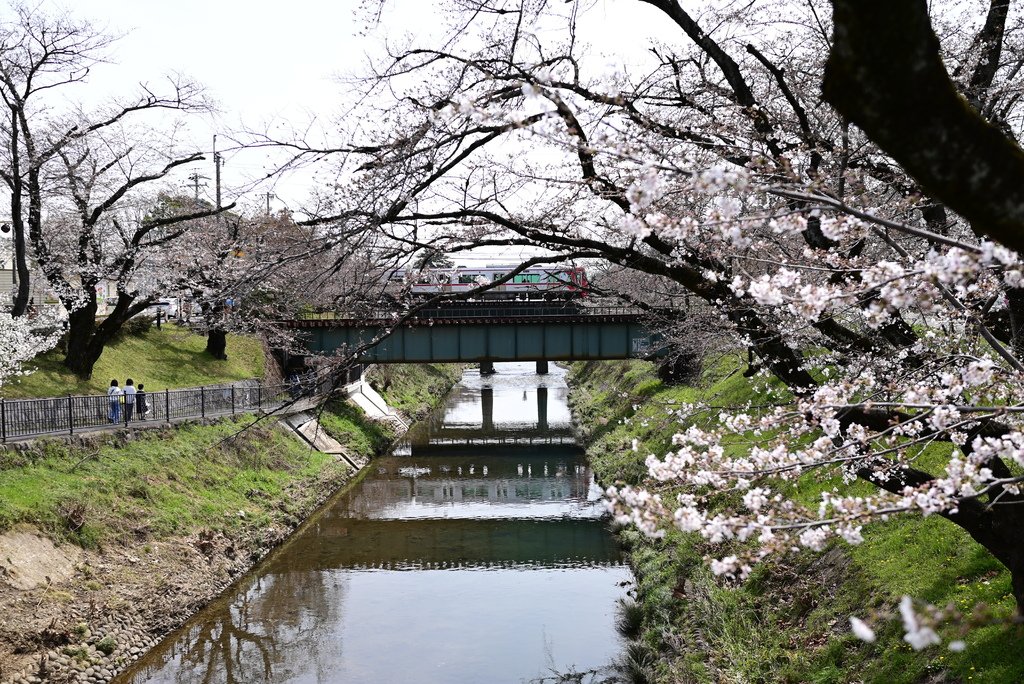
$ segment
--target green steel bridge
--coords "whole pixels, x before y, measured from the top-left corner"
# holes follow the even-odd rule
[[[378,363],[479,362],[485,374],[494,362],[538,361],[538,372],[545,372],[547,361],[576,361],[645,358],[657,355],[660,347],[660,336],[650,329],[643,316],[635,309],[620,307],[552,307],[506,304],[499,307],[454,307],[423,312],[405,322],[397,323],[398,316],[376,313],[363,317],[324,316],[290,321],[287,325],[298,330],[304,346],[312,353],[354,352],[358,363]]]

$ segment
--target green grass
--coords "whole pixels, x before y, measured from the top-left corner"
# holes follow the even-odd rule
[[[395,438],[390,425],[371,421],[356,407],[346,402],[333,401],[328,404],[328,408],[319,415],[320,422],[327,434],[352,451],[353,455],[370,456],[383,450]]]
[[[36,440],[25,449],[0,451],[0,532],[20,523],[32,524],[54,537],[89,547],[120,543],[138,544],[139,539],[191,534],[201,530],[220,531],[231,537],[244,529],[258,529],[279,520],[291,521],[308,511],[308,503],[348,477],[347,465],[333,456],[316,452],[285,430],[263,422],[251,427],[251,417],[238,417],[207,425],[185,423],[173,428],[141,431],[127,437],[122,433],[87,436],[81,444],[58,440]],[[319,417],[327,432],[357,455],[371,456],[387,448],[394,436],[389,427],[367,419],[355,406],[337,401],[329,403]],[[422,391],[425,377],[431,378],[430,389],[438,395],[451,386],[455,372],[427,368],[393,377],[394,393],[414,400]],[[171,343],[161,333],[146,342]],[[426,405],[408,404],[412,413]],[[436,395],[427,393],[432,406]]]
[[[217,360],[204,353],[206,337],[173,325],[166,325],[160,330],[152,329],[139,336],[125,335],[106,348],[95,366],[92,379],[83,381],[67,371],[62,364],[63,355],[56,349],[27,364],[26,369],[34,371],[29,375],[14,379],[0,389],[0,395],[7,398],[60,396],[68,394],[104,394],[111,379],[116,378],[122,384],[129,376],[137,383],[144,383],[148,391],[217,384],[264,376],[264,353],[261,342],[255,338],[229,334],[227,342],[228,361]]]
[[[278,428],[253,427],[240,431],[247,419],[239,418],[208,426],[187,424],[174,429],[147,432],[128,442],[117,436],[98,437],[83,446],[72,446],[62,441],[38,441],[27,451],[4,451],[0,471],[0,531],[19,523],[30,523],[55,536],[89,547],[136,540],[142,537],[187,534],[201,528],[229,533],[243,525],[267,525],[276,515],[296,509],[298,502],[287,494],[289,487],[302,480],[342,476],[343,468],[331,456],[312,451]]]
[[[461,377],[464,366],[460,364],[382,364],[374,367],[367,379],[386,401],[389,406],[413,417],[420,417],[437,405],[450,389]]]
[[[901,516],[866,526],[864,543],[854,547],[838,543],[822,554],[804,552],[759,566],[749,581],[736,588],[724,587],[708,571],[701,557],[727,553],[726,548],[709,546],[697,536],[671,531],[662,542],[647,540],[632,530],[623,532],[638,579],[646,642],[661,652],[655,680],[665,682],[919,682],[933,676],[948,677],[937,681],[1024,682],[1024,660],[1017,658],[1024,634],[1001,626],[975,629],[966,636],[967,650],[957,654],[940,647],[914,653],[903,641],[897,618],[879,630],[876,644],[864,644],[849,634],[848,616],[892,613],[904,593],[942,606],[952,602],[965,611],[982,602],[1004,617],[1013,613],[1008,571],[960,528],[939,517]],[[668,387],[655,380],[652,365],[641,362],[608,362],[573,365],[571,402],[588,438],[588,452],[597,477],[602,483],[642,481],[646,470],[642,462],[648,453],[664,454],[680,424],[667,410],[684,402],[702,401],[715,406],[745,406],[787,400],[778,385],[742,377],[743,359],[725,355],[709,366],[696,386]],[[812,473],[799,480],[788,493],[805,505],[817,504],[821,493],[838,481]],[[916,466],[938,473],[950,450],[936,445],[919,455]],[[871,486],[859,482],[854,491],[869,492]],[[748,445],[739,440],[728,448],[741,450]],[[632,439],[638,439],[638,451],[631,450]]]

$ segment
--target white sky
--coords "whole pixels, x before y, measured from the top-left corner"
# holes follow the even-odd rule
[[[364,72],[365,54],[380,51],[381,31],[396,37],[412,32],[421,39],[443,24],[437,10],[444,0],[388,0],[378,36],[364,37],[365,16],[357,13],[366,0],[294,0],[290,2],[259,0],[38,0],[42,9],[64,10],[113,33],[126,34],[111,47],[111,64],[98,66],[73,96],[86,102],[135,93],[139,82],[157,83],[166,73],[179,72],[204,85],[221,110],[214,120],[190,124],[189,134],[201,150],[210,151],[213,133],[220,133],[220,150],[231,143],[224,137],[243,126],[258,129],[269,123],[276,132],[305,127],[312,119],[326,127],[344,104],[336,76]],[[581,22],[580,39],[603,46],[602,52],[622,50],[635,56],[646,51],[652,31],[666,37],[677,35],[663,14],[636,0],[593,0],[588,20]],[[313,182],[311,171],[278,179],[239,198],[245,207],[265,206],[264,192],[272,192],[271,208],[300,210]],[[272,164],[271,153],[262,149],[225,154],[224,185],[229,189],[265,175]],[[212,200],[214,170],[212,157],[195,169],[188,169],[182,177],[195,170],[210,178],[203,193]],[[558,11],[570,6],[557,1],[551,5]],[[224,201],[236,199],[236,195],[227,189]]]
[[[41,7],[68,8],[74,17],[92,20],[96,26],[124,36],[111,48],[111,64],[99,66],[91,73],[88,85],[78,89],[75,97],[98,101],[115,94],[131,95],[142,81],[158,84],[164,74],[179,72],[202,84],[221,110],[205,124],[194,120],[188,129],[202,151],[211,150],[213,133],[220,133],[219,148],[223,150],[231,144],[225,136],[244,126],[258,130],[269,124],[280,134],[286,125],[304,128],[312,119],[327,123],[341,104],[335,74],[358,71],[366,53],[376,42],[360,38],[355,15],[357,0],[275,2],[228,0],[76,0],[72,3],[58,0],[43,0]],[[264,175],[270,167],[271,153],[263,150],[236,154],[225,153],[224,184],[231,187]],[[275,187],[261,188],[245,200],[250,204],[266,202],[257,192],[270,190],[281,197],[272,199],[272,208],[300,207],[310,187],[308,175],[277,180]],[[212,199],[214,171],[212,157],[197,170],[210,178],[206,191]]]

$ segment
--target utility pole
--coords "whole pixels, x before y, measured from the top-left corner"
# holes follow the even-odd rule
[[[193,172],[188,178],[194,190],[195,201],[198,202],[199,198],[199,191],[201,187],[206,187],[205,183],[200,183],[201,180],[209,180],[209,178],[200,174],[197,172]]]
[[[223,157],[216,149],[217,134],[214,134],[213,139],[213,159],[215,167],[216,208],[219,209],[222,207],[221,177],[221,169],[224,162]]]
[[[275,196],[269,192],[265,193],[266,201],[266,215],[269,216],[271,212],[270,206],[271,198]]]

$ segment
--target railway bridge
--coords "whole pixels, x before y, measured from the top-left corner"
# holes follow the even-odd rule
[[[321,315],[290,321],[286,325],[298,330],[304,346],[313,353],[351,352],[359,363],[382,363],[479,362],[483,375],[493,371],[493,362],[536,361],[540,373],[546,372],[548,361],[575,361],[644,358],[658,355],[661,336],[651,330],[640,312],[629,307],[551,306],[510,302],[495,306],[455,306],[426,310],[401,323],[399,314],[376,312],[367,316]]]

